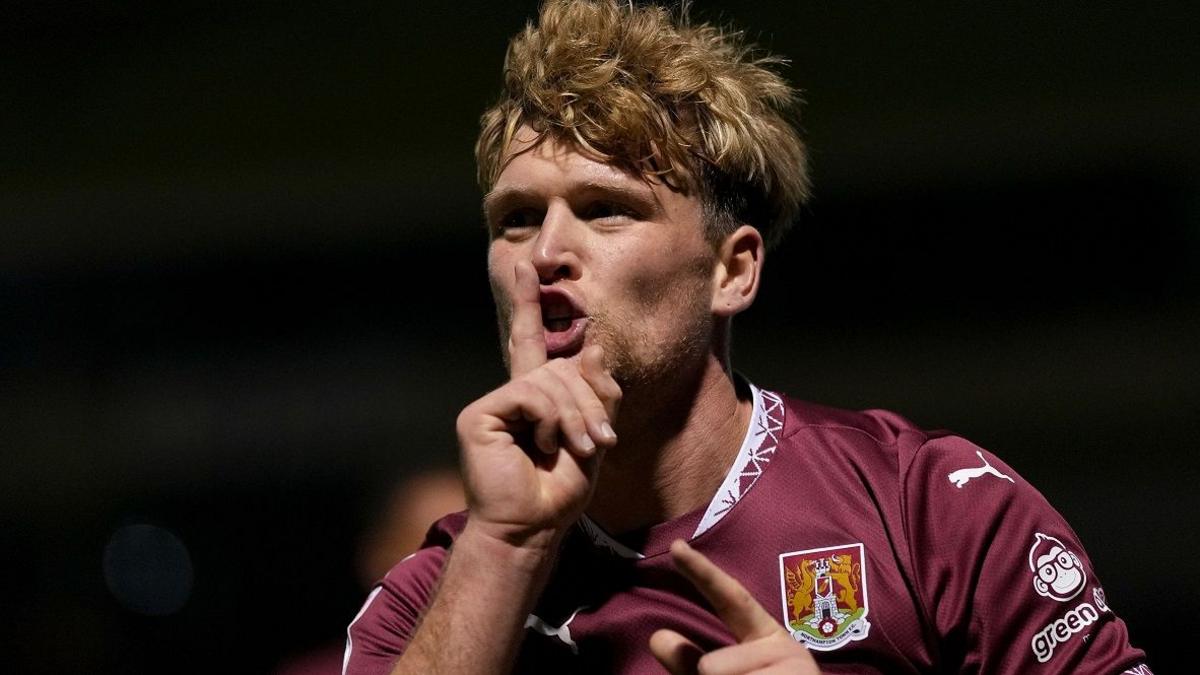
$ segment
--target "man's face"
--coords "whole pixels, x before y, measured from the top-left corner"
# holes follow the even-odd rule
[[[484,205],[492,240],[489,251],[489,275],[498,310],[502,349],[507,358],[516,262],[530,260],[539,274],[543,320],[549,358],[576,358],[584,345],[601,344],[607,365],[622,385],[659,381],[709,351],[713,335],[712,292],[715,252],[704,236],[700,201],[611,165],[588,159],[568,146],[549,139],[530,149],[533,133],[523,127],[509,151],[514,155],[498,178]]]

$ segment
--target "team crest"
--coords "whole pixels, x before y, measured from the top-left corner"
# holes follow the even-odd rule
[[[794,639],[812,649],[826,651],[837,649],[849,641],[865,639],[869,631],[865,551],[862,543],[785,553],[779,556],[784,623]]]

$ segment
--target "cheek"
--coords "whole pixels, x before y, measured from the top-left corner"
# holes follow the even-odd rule
[[[488,247],[487,258],[487,266],[489,277],[494,280],[497,276],[497,272],[501,267],[501,261],[506,258],[505,252],[496,242],[492,242]]]
[[[488,278],[498,319],[501,336],[506,341],[512,310],[511,295],[509,290],[515,282],[515,276],[510,267],[498,262],[497,257],[489,253],[488,262]],[[510,270],[507,275],[499,271],[505,269]]]
[[[654,260],[638,269],[629,281],[631,293],[641,305],[660,307],[664,312],[686,311],[690,313],[694,306],[708,306],[709,300],[708,294],[711,278],[710,261],[693,255],[684,260],[680,260],[681,252],[668,249],[660,252]]]
[[[502,251],[498,251],[494,245],[488,252],[488,280],[494,296],[498,300],[509,298],[507,289],[515,283],[515,275],[512,264]]]

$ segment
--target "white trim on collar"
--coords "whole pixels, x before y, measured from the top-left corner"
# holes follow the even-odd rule
[[[778,436],[783,428],[784,418],[784,408],[782,400],[778,394],[760,389],[750,383],[753,399],[753,411],[750,424],[741,448],[730,470],[716,493],[692,536],[693,540],[713,527],[744,497],[757,481],[778,446]]]
[[[736,459],[710,503],[704,515],[692,536],[694,540],[719,522],[753,486],[761,475],[777,448],[779,433],[783,430],[785,413],[781,396],[749,384],[753,399],[751,421]],[[619,557],[630,559],[640,559],[646,557],[615,539],[585,514],[577,522],[594,545],[608,550]]]

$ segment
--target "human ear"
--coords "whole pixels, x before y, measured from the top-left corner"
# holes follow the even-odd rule
[[[764,244],[760,232],[752,226],[742,225],[722,240],[717,251],[717,263],[714,272],[712,311],[715,316],[731,317],[748,308],[756,297],[761,276],[764,256]]]

